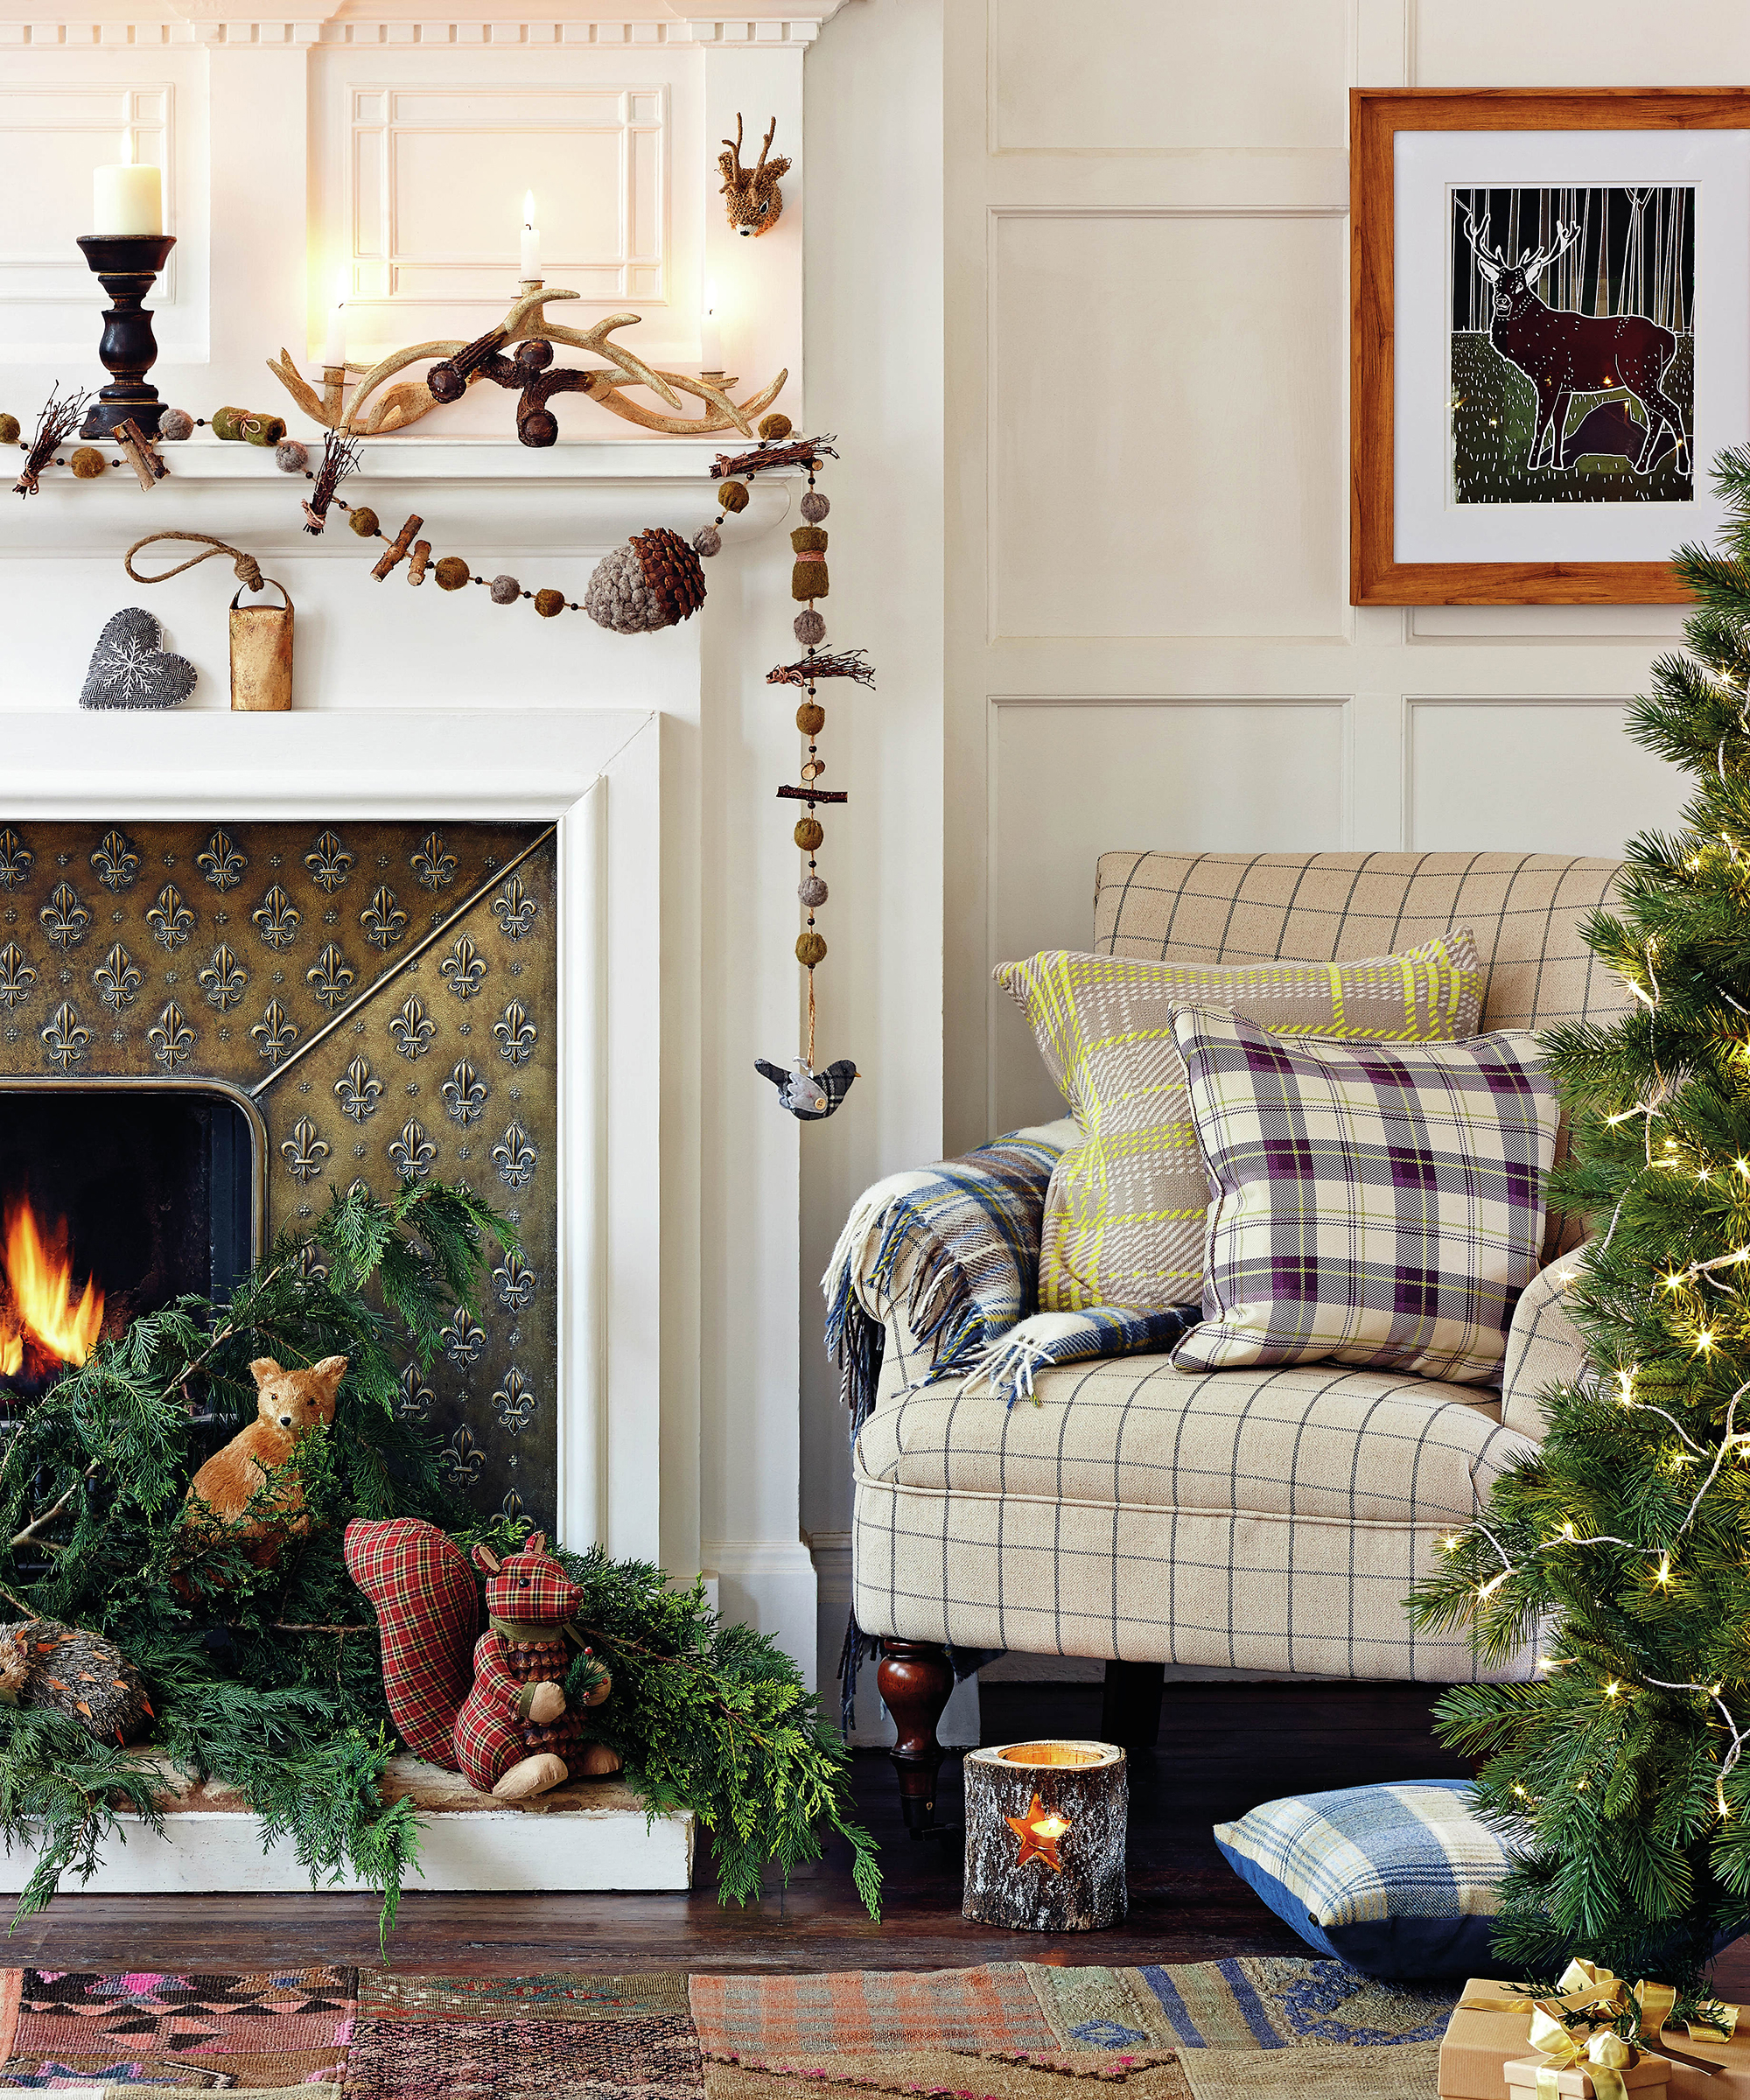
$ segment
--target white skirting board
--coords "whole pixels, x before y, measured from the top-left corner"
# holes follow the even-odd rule
[[[691,1886],[695,1819],[689,1811],[649,1821],[629,1788],[612,1780],[565,1785],[528,1806],[509,1806],[471,1792],[463,1781],[412,1759],[396,1758],[384,1780],[387,1796],[412,1794],[420,1804],[419,1868],[404,1885],[408,1891],[597,1891],[683,1890]],[[110,1842],[91,1881],[64,1880],[64,1894],[311,1893],[310,1877],[287,1838],[263,1851],[257,1820],[227,1790],[181,1786],[166,1809],[164,1838],[130,1816],[122,1818],[126,1843]],[[16,1849],[0,1858],[0,1893],[23,1888],[35,1861],[28,1852]],[[322,1885],[316,1893],[348,1893],[367,1886],[348,1879]]]

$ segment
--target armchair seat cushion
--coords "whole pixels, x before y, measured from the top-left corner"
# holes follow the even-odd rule
[[[866,1423],[857,1443],[852,1608],[866,1633],[1038,1653],[1438,1683],[1529,1675],[1530,1655],[1483,1670],[1463,1637],[1415,1632],[1402,1606],[1413,1581],[1438,1564],[1441,1538],[1469,1516],[1497,1474],[1536,1449],[1478,1390],[1333,1365],[1253,1367],[1198,1375],[1177,1370],[1162,1356],[1048,1368],[1037,1377],[1038,1406],[938,1382],[889,1400]]]
[[[1468,1522],[1474,1497],[1508,1457],[1533,1448],[1526,1438],[1502,1427],[1492,1392],[1334,1365],[1256,1366],[1205,1374],[1178,1371],[1164,1355],[1054,1368],[1038,1376],[1035,1404],[958,1390],[950,1381],[922,1387],[879,1410],[861,1432],[857,1453],[858,1474],[911,1487],[1141,1508],[1254,1512],[1280,1516],[1410,1523]]]

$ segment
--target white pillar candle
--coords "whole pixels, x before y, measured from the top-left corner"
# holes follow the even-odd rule
[[[347,273],[343,270],[337,277],[335,284],[335,303],[328,313],[323,360],[325,366],[336,367],[343,366],[346,359],[346,324],[345,304],[349,287]]]
[[[125,128],[121,136],[121,159],[118,164],[100,164],[94,171],[93,232],[99,235],[161,235],[163,232],[161,172],[157,166],[134,164],[132,132]]]
[[[715,280],[708,277],[705,281],[700,326],[700,366],[702,373],[724,370],[721,335],[716,314],[717,290]]]
[[[524,279],[535,278],[539,275],[540,261],[540,232],[534,223],[535,201],[530,190],[525,193],[520,241],[520,276]]]

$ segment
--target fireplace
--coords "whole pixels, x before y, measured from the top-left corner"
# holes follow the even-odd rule
[[[333,1195],[361,1183],[381,1197],[430,1176],[468,1184],[516,1228],[520,1245],[494,1264],[483,1299],[446,1326],[440,1360],[402,1366],[398,1410],[438,1441],[445,1475],[474,1506],[556,1526],[557,1455],[557,905],[554,825],[518,821],[22,822],[0,808],[0,1250],[6,1245],[5,1204],[31,1221],[13,1265],[56,1270],[49,1292],[74,1321],[60,1353],[6,1340],[20,1322],[0,1305],[1,1379],[0,1404],[76,1357],[94,1327],[108,1334],[185,1289],[222,1297],[265,1237],[306,1233]]]
[[[93,1081],[73,1084],[0,1080],[0,1405],[32,1396],[66,1365],[82,1362],[94,1340],[186,1293],[222,1299],[250,1267],[262,1238],[265,1199],[265,1132],[258,1115],[241,1094],[211,1082]]]

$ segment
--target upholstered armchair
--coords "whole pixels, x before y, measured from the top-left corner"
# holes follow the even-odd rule
[[[1578,1336],[1561,1314],[1562,1256],[1578,1226],[1552,1217],[1543,1271],[1518,1300],[1500,1391],[1320,1362],[1186,1373],[1160,1354],[1131,1354],[1041,1369],[1021,1404],[966,1371],[1033,1304],[1041,1208],[1053,1163],[1080,1133],[1068,1120],[1014,1134],[942,1168],[892,1177],[862,1199],[840,1244],[833,1326],[854,1411],[853,1609],[857,1627],[879,1648],[878,1685],[899,1732],[893,1755],[910,1826],[929,1827],[942,1753],[934,1729],[954,1683],[951,1654],[1009,1649],[1106,1660],[1106,1732],[1135,1747],[1154,1740],[1166,1664],[1196,1664],[1445,1684],[1480,1675],[1464,1640],[1417,1633],[1402,1602],[1451,1528],[1468,1519],[1493,1479],[1542,1435],[1536,1391],[1583,1361]],[[1185,855],[1124,851],[1100,859],[1092,942],[1097,953],[1187,963],[1340,961],[1401,951],[1460,926],[1473,928],[1485,973],[1481,1032],[1614,1019],[1626,997],[1581,938],[1586,914],[1611,901],[1616,862],[1515,854]],[[1000,1224],[981,1242],[953,1206],[962,1179]],[[1497,1675],[1528,1675],[1529,1655]]]

